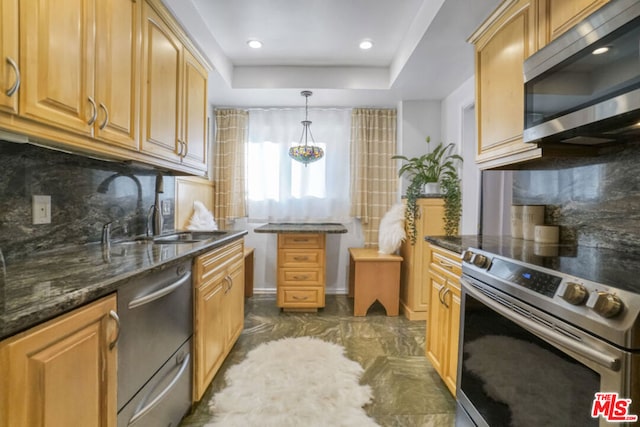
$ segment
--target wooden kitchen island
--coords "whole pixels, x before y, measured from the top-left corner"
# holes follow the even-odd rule
[[[277,272],[277,305],[285,311],[317,311],[317,309],[325,306],[326,270],[326,234],[346,233],[347,229],[342,224],[334,223],[268,223],[253,230],[258,233],[278,233]]]

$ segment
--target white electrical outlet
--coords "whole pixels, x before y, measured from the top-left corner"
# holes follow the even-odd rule
[[[51,224],[51,196],[47,195],[32,195],[32,210],[33,224]]]

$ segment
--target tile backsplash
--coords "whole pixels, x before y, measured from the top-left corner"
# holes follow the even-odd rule
[[[559,159],[545,162],[544,169],[515,171],[513,177],[513,204],[547,204],[545,219],[546,224],[559,225],[561,230],[561,241],[570,241],[582,245],[640,252],[640,146],[636,144],[612,146],[607,154],[594,158]]]
[[[155,198],[155,187],[157,171],[118,162],[108,162],[46,149],[27,144],[18,144],[0,141],[0,250],[9,258],[34,251],[45,250],[72,244],[81,244],[100,241],[103,224],[112,222],[114,238],[144,234],[146,230],[147,214]],[[34,225],[32,221],[32,195],[51,195],[51,223]],[[174,217],[174,177],[163,173],[164,191],[159,197],[168,205],[170,213],[164,215],[164,232],[173,229]]]

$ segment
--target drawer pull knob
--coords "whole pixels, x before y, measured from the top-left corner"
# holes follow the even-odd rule
[[[306,242],[309,240],[305,238],[294,238],[293,241],[296,242]]]
[[[297,276],[297,275],[293,277],[296,280],[306,280],[308,277],[308,275]]]
[[[299,296],[295,296],[294,294],[293,299],[298,300],[307,300],[308,298],[308,296],[301,297]]]
[[[296,256],[295,255],[294,260],[299,261],[304,261],[308,260],[308,257],[306,256]]]

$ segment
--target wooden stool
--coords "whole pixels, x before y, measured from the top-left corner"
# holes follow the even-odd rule
[[[384,306],[387,316],[397,316],[399,312],[399,297],[400,273],[402,257],[397,255],[380,254],[377,248],[349,248],[350,258],[349,281],[349,297],[354,297],[354,316],[366,316],[368,309],[377,300]]]
[[[248,247],[244,247],[244,296],[249,297],[253,296],[254,276],[254,248]]]

